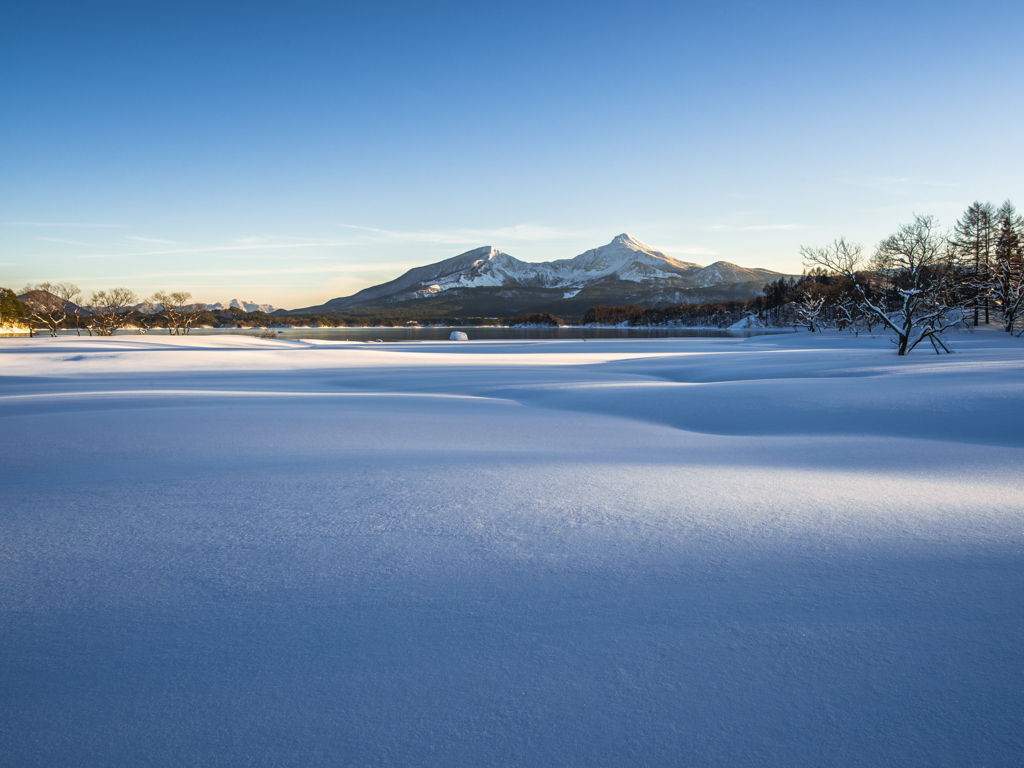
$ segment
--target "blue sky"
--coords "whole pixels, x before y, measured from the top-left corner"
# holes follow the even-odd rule
[[[207,302],[239,297],[294,308],[345,294],[486,243],[529,261],[571,257],[624,231],[680,259],[800,271],[798,247],[844,236],[872,245],[918,211],[951,224],[974,199],[1024,203],[1022,3],[536,3],[4,3],[0,13],[0,284],[16,288],[40,280],[73,280],[88,291],[125,284],[144,296],[158,289],[187,290]]]

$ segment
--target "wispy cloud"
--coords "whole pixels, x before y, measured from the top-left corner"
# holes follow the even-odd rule
[[[370,272],[383,271],[406,270],[421,266],[424,266],[422,260],[406,260],[402,261],[392,261],[369,263],[334,265],[328,268],[324,268],[323,271],[350,272]]]
[[[443,244],[484,244],[518,242],[538,242],[569,239],[579,237],[582,233],[575,231],[530,224],[521,224],[508,227],[489,229],[415,230],[404,231],[383,229],[351,224],[340,224],[341,227],[368,233],[376,239],[385,239],[411,242]]]
[[[862,177],[842,178],[835,179],[840,183],[852,186],[864,187],[899,194],[906,194],[922,188],[933,189],[959,189],[962,184],[910,177],[860,176]]]
[[[125,239],[141,242],[161,244],[176,244],[176,241],[160,239],[131,235],[126,235]]]
[[[179,248],[129,252],[107,252],[87,254],[83,254],[81,258],[112,258],[209,253],[283,250],[287,249],[336,247],[357,244],[349,241],[290,242],[276,243],[264,241],[257,238],[246,238],[242,244],[209,246],[196,246]],[[257,242],[247,242],[250,240],[260,240]]]
[[[1,226],[47,227],[93,228],[117,228],[125,226],[120,224],[59,222],[18,222],[0,222]]]
[[[756,224],[739,226],[722,224],[709,225],[705,229],[713,231],[775,231],[796,230],[805,228],[805,225],[794,223],[781,223],[777,224]]]
[[[293,266],[295,267],[277,266],[262,268],[248,268],[204,269],[198,272],[194,269],[165,270],[137,273],[127,276],[120,272],[109,275],[72,275],[69,279],[76,281],[89,280],[94,282],[112,279],[126,279],[134,281],[179,278],[202,279],[226,277],[230,278],[260,276],[306,275],[343,275],[351,273],[380,273],[387,274],[400,273],[423,264],[419,261],[390,261],[392,262]]]
[[[37,237],[34,239],[41,241],[52,242],[70,245],[79,246],[84,246],[85,244],[75,241],[65,239],[48,237]]]
[[[664,253],[671,254],[694,256],[713,256],[718,255],[718,251],[711,248],[700,246],[677,246],[673,247],[665,247],[661,249]]]

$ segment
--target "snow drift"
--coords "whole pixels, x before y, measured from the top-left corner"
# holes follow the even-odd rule
[[[0,348],[0,424],[10,449],[0,467],[0,688],[0,750],[9,764],[595,765],[1015,765],[1022,757],[1024,580],[1023,357],[1019,341],[981,333],[954,337],[955,356],[895,358],[886,340],[818,333],[735,339],[364,344],[277,341],[238,336],[7,339]]]

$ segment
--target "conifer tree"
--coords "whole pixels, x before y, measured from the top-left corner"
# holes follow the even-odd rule
[[[1001,311],[1005,330],[1009,333],[1013,333],[1015,323],[1024,313],[1024,217],[1018,214],[1011,202],[1007,199],[995,214],[998,227],[998,234],[994,250],[992,275],[990,293],[994,303]]]
[[[24,305],[18,298],[14,291],[8,288],[0,288],[0,327],[20,325],[28,318],[28,311]]]
[[[975,201],[965,212],[961,219],[956,223],[951,242],[957,256],[964,265],[973,269],[975,280],[979,283],[978,298],[974,305],[973,323],[976,327],[979,323],[979,304],[984,304],[985,324],[989,324],[989,305],[985,288],[990,280],[991,259],[997,236],[996,213],[992,204]]]

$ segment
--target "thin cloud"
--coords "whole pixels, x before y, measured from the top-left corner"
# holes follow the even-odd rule
[[[126,239],[142,242],[161,244],[176,244],[176,241],[167,240],[131,235],[125,235]]]
[[[407,270],[424,265],[422,260],[408,260],[406,261],[396,261],[372,263],[365,263],[331,266],[330,271],[345,272],[353,271],[358,272],[389,271],[398,269]]]
[[[239,245],[219,246],[202,246],[173,249],[167,249],[137,252],[115,252],[84,254],[80,258],[109,258],[172,255],[225,252],[292,249],[301,248],[335,247],[358,244],[353,242],[343,241],[334,241],[330,242],[276,243],[248,243]]]
[[[47,227],[63,227],[86,228],[119,228],[127,225],[115,224],[91,223],[55,222],[0,222],[0,225],[5,226]]]
[[[850,178],[836,178],[837,182],[852,186],[865,187],[889,192],[906,193],[913,189],[922,187],[936,189],[955,189],[962,188],[962,184],[910,177],[863,176]]]
[[[403,272],[423,264],[418,261],[395,261],[391,262],[330,265],[316,265],[296,267],[280,267],[231,269],[175,270],[140,273],[127,276],[120,272],[107,276],[100,275],[78,276],[73,275],[69,279],[76,281],[88,280],[93,282],[114,279],[122,279],[134,281],[181,278],[199,278],[204,279],[225,277],[303,275],[321,274],[326,275],[337,274],[382,272],[386,273]]]
[[[684,246],[680,247],[665,247],[660,250],[671,255],[675,254],[697,256],[713,256],[718,255],[718,251],[711,248],[699,246]]]
[[[478,244],[488,242],[537,242],[575,238],[581,236],[580,232],[529,224],[521,224],[510,227],[491,229],[461,229],[428,231],[422,230],[401,231],[384,229],[351,224],[339,224],[343,228],[357,230],[379,236],[379,239],[387,239],[411,242],[426,242],[438,244]]]
[[[709,225],[702,229],[711,231],[783,231],[805,229],[806,225],[795,223],[782,223],[780,224],[760,224],[737,226],[722,224]]]
[[[71,245],[78,246],[83,246],[86,244],[80,242],[63,239],[59,238],[45,237],[37,237],[34,239],[41,241],[52,242]]]

